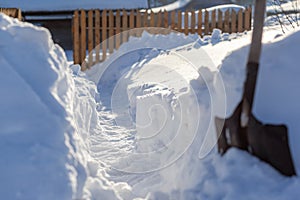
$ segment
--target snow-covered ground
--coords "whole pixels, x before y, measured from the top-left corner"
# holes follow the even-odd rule
[[[273,13],[290,12],[299,12],[300,8],[300,0],[288,0],[284,1],[276,0],[269,0],[267,4],[267,11],[269,14]]]
[[[78,65],[68,66],[65,54],[60,47],[54,44],[47,30],[0,15],[0,64],[3,70],[0,76],[2,94],[0,112],[1,157],[0,162],[0,194],[3,199],[92,199],[99,200],[164,199],[207,199],[211,200],[229,199],[299,199],[300,178],[296,177],[286,178],[267,164],[262,162],[243,151],[232,149],[222,157],[216,152],[216,134],[213,120],[215,116],[229,116],[241,98],[245,76],[245,66],[252,32],[231,35],[215,30],[212,36],[207,36],[202,39],[196,35],[172,34],[154,36],[144,32],[142,38],[130,38],[129,42],[124,44],[103,63],[92,67],[90,71],[83,73]],[[300,110],[299,93],[300,81],[298,74],[300,31],[296,30],[284,36],[279,28],[265,28],[263,51],[253,112],[262,121],[267,123],[285,123],[289,129],[289,140],[296,171],[300,172],[299,119],[298,115]]]
[[[127,9],[148,8],[148,0],[132,0],[128,1],[120,0],[100,1],[92,0],[63,0],[65,1],[57,0],[45,0],[41,1],[37,0],[1,0],[0,7],[14,7],[22,9],[22,11],[63,11],[81,9]]]

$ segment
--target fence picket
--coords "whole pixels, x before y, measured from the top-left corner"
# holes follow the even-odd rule
[[[188,35],[189,31],[189,17],[188,13],[190,12],[186,11],[184,13],[184,34],[187,35]]]
[[[211,13],[211,30],[212,32],[215,27],[216,29],[216,10],[213,10]]]
[[[109,51],[110,55],[114,50],[119,48],[121,44],[128,41],[128,29],[130,28],[130,34],[137,36],[141,36],[142,30],[134,30],[134,28],[147,27],[164,27],[163,32],[157,30],[147,30],[154,34],[160,33],[167,34],[171,32],[171,30],[176,30],[185,34],[193,33],[197,33],[201,36],[211,33],[214,28],[218,28],[225,32],[240,32],[251,29],[251,8],[249,7],[245,10],[240,10],[236,13],[233,9],[231,13],[228,9],[224,14],[221,10],[214,10],[210,12],[200,10],[187,12],[177,11],[167,12],[166,10],[156,13],[152,12],[141,12],[137,10],[132,10],[128,11],[124,10],[116,10],[115,13],[111,10],[91,10],[87,11],[83,10],[75,11],[74,13],[72,25],[73,37],[73,47],[74,53],[73,55],[74,63],[79,64],[83,64],[86,58],[86,50],[90,54],[87,58],[88,62],[86,66],[82,66],[82,71],[96,62],[101,62],[105,60]],[[96,53],[95,60],[92,53]],[[101,54],[100,49],[102,49],[102,57]]]
[[[165,9],[164,12],[164,17],[163,22],[164,26],[163,24],[164,28],[168,28],[169,26],[169,16],[167,11]]]
[[[171,29],[175,29],[176,24],[175,23],[175,17],[176,13],[174,9],[171,13]]]
[[[80,47],[80,38],[79,21],[79,12],[77,9],[74,13],[73,20],[73,41],[74,39],[73,49],[74,53],[73,54],[74,64],[81,64]]]
[[[245,20],[244,24],[245,26],[245,30],[251,30],[251,14],[252,10],[251,12],[251,7],[248,7],[245,11]]]
[[[198,10],[198,25],[197,23],[198,31],[198,35],[202,36],[202,10]]]
[[[120,34],[121,32],[121,27],[120,29],[121,21],[120,10],[117,10],[116,15],[116,34],[115,36],[116,42],[115,46],[116,44],[116,49],[119,49],[121,42]]]
[[[93,10],[89,10],[88,13],[88,50],[89,54],[88,59],[88,67],[92,66],[93,64],[93,59],[92,52],[94,47],[94,43],[93,26],[94,26],[93,23]]]
[[[236,24],[237,20],[236,15],[236,11],[234,10],[232,10],[231,17],[231,33],[235,33],[236,31],[236,27],[237,29]]]
[[[242,10],[239,10],[238,15],[238,32],[243,32],[243,14]]]
[[[223,30],[223,13],[219,8],[218,13],[218,19],[217,28]]]
[[[140,29],[142,26],[142,16],[140,11],[138,9],[137,11],[136,24],[136,28],[138,28],[136,32],[137,37],[140,37],[142,33],[142,30]]]
[[[80,24],[81,38],[80,37],[81,41],[81,57],[80,61],[81,63],[84,62],[86,55],[86,14],[84,10],[81,10],[80,20]],[[82,66],[82,70],[85,70],[86,68],[86,66]]]
[[[204,34],[207,35],[209,34],[209,13],[206,9],[205,11],[205,20],[204,18],[205,22],[205,25]]]
[[[109,38],[108,43],[109,51],[110,55],[113,51],[114,49],[114,15],[112,10],[110,10],[109,13]]]
[[[196,21],[195,16],[195,12],[193,9],[191,12],[191,33],[194,34],[195,32],[195,27]]]
[[[180,32],[182,31],[182,11],[178,11],[177,13],[178,21],[177,27],[177,31]]]
[[[225,14],[224,27],[224,32],[229,33],[229,10],[227,10],[226,12],[225,10]]]
[[[105,10],[103,10],[102,15],[102,60],[103,62],[106,58],[107,44],[107,39],[106,41],[107,37],[107,11]]]
[[[134,30],[132,29],[134,29],[135,17],[134,10],[131,10],[129,18],[129,28],[130,28],[129,32],[129,36],[135,36]]]
[[[128,41],[128,31],[127,33],[128,27],[128,20],[127,11],[123,9],[123,10],[122,14],[123,12],[122,25],[122,43],[123,43]]]
[[[95,59],[96,59],[95,61],[96,63],[100,62],[100,38],[101,40],[100,35],[100,12],[99,10],[95,10],[95,47],[96,45],[95,50],[95,56],[96,54]]]

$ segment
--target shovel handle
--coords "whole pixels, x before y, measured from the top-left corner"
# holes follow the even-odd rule
[[[263,31],[264,21],[266,6],[266,0],[256,0],[255,6],[254,19],[253,31],[252,36],[252,40],[249,54],[248,61],[250,63],[259,63],[260,58],[261,54],[262,38]]]
[[[244,89],[242,109],[241,118],[241,126],[245,128],[248,124],[250,113],[252,109],[253,104],[257,78],[259,65],[260,55],[261,57],[262,38],[264,22],[265,11],[266,7],[266,0],[256,0],[255,6],[254,21],[254,26],[252,36],[252,40],[248,59],[246,81],[244,85]]]

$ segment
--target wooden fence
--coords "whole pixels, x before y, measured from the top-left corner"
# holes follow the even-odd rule
[[[14,8],[0,8],[0,12],[5,14],[11,17],[16,18],[20,20],[22,20],[22,14],[20,9]]]
[[[220,29],[224,32],[232,33],[237,32],[241,32],[251,29],[251,7],[249,7],[244,10],[242,9],[238,11],[232,10],[228,10],[224,12],[220,10],[214,10],[210,12],[206,10],[191,11],[187,12],[175,11],[169,12],[165,11],[156,13],[150,11],[126,10],[101,10],[91,10],[87,11],[83,10],[78,10],[74,12],[72,25],[73,37],[73,57],[75,65],[85,63],[85,64],[82,68],[82,71],[96,63],[104,61],[108,54],[119,48],[121,44],[128,41],[129,36],[134,36],[139,37],[143,30],[135,28],[147,28],[146,30],[154,34],[159,33],[167,34],[172,30],[187,34],[192,33],[197,33],[202,36],[211,34],[212,30],[216,28]],[[152,29],[148,27],[161,27],[165,29],[159,31],[156,29]],[[86,58],[87,54],[91,55]]]

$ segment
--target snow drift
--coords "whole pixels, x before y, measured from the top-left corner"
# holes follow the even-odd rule
[[[1,198],[6,199],[76,199],[80,198],[89,199],[119,199],[120,193],[130,191],[130,187],[125,183],[115,183],[106,179],[105,166],[91,159],[89,153],[89,144],[87,140],[89,134],[101,132],[98,116],[96,99],[98,95],[95,84],[88,80],[79,72],[79,68],[74,65],[72,72],[68,66],[64,52],[61,48],[53,43],[49,31],[8,17],[0,13],[0,64],[1,68],[0,79],[1,96],[0,103],[0,144],[0,176],[1,180],[0,187]]]

